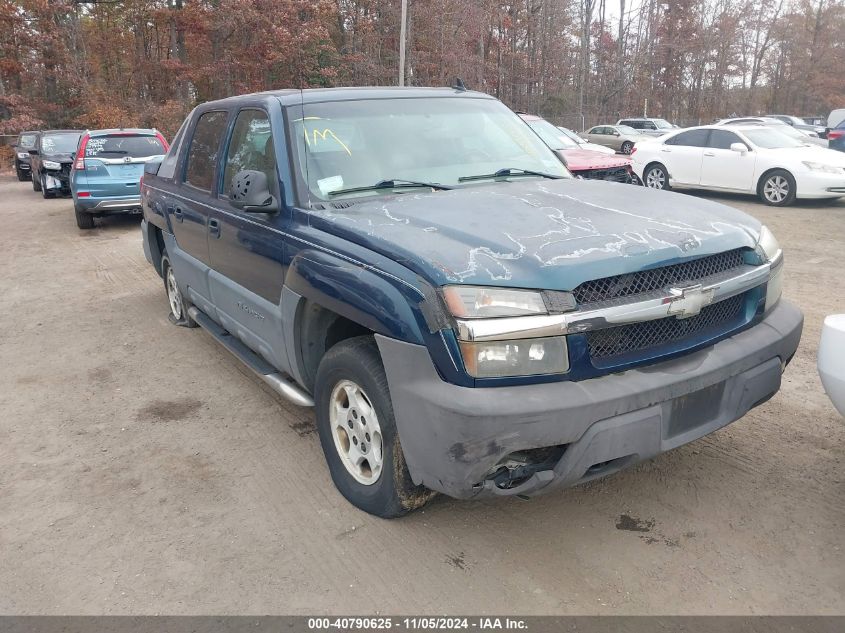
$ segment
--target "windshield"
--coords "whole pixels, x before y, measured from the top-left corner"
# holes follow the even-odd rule
[[[756,129],[751,129],[743,130],[744,135],[754,144],[759,147],[767,149],[788,148],[795,148],[803,146],[805,144],[787,136],[778,129],[766,128],[762,128]]]
[[[58,153],[75,153],[81,133],[64,133],[62,134],[51,134],[43,136],[41,140],[41,144],[42,152],[47,154]]]
[[[418,181],[450,186],[465,184],[459,179],[482,174],[491,174],[503,169],[537,171],[563,178],[569,175],[559,160],[517,115],[495,99],[451,98],[382,99],[304,104],[304,118],[298,106],[290,108],[292,138],[296,138],[297,166],[312,196],[324,200],[395,193],[388,188],[330,196],[332,191],[371,186],[382,181]],[[406,188],[403,192],[417,192],[422,189]]]
[[[22,134],[19,138],[18,145],[22,148],[29,149],[35,147],[36,139],[36,134]]]
[[[558,129],[566,136],[577,144],[583,144],[587,143],[587,141],[571,130],[566,128],[560,127]]]
[[[791,138],[795,139],[803,144],[810,144],[808,140],[808,136],[802,132],[786,124],[782,124],[774,128],[777,132],[788,136]]]
[[[554,150],[571,149],[578,149],[578,144],[571,139],[559,129],[546,120],[540,119],[527,121],[528,125],[532,128],[548,147]]]
[[[621,133],[627,135],[639,135],[640,132],[633,128],[626,125],[619,125],[615,128]]]
[[[89,138],[85,148],[85,158],[94,158],[98,157],[109,159],[130,157],[131,158],[143,158],[164,155],[167,151],[157,136],[135,135],[109,135],[107,136],[98,136]]]
[[[667,121],[663,119],[652,119],[658,129],[672,129],[675,127]]]

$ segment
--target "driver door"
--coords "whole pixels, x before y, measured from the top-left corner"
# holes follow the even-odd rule
[[[210,285],[218,319],[221,325],[279,369],[286,370],[288,366],[281,323],[280,299],[285,275],[284,259],[285,241],[282,229],[286,217],[283,210],[272,213],[246,212],[232,205],[229,196],[232,181],[237,173],[244,170],[257,170],[267,173],[272,195],[279,201],[279,181],[273,133],[269,113],[261,107],[243,107],[236,115],[221,162],[221,177],[218,184],[216,211],[209,223],[208,243],[211,262]]]
[[[712,187],[749,191],[753,191],[753,180],[756,155],[738,135],[728,130],[712,130],[707,146],[703,153],[701,176],[701,185]],[[739,143],[746,147],[746,153],[741,153],[730,149],[733,143]]]

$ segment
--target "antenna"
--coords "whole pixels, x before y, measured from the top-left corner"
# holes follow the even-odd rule
[[[454,89],[458,91],[463,92],[467,90],[467,89],[462,79],[458,77],[458,78],[455,79],[455,84],[451,87]]]

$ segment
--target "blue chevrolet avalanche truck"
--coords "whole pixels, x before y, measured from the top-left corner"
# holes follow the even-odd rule
[[[280,394],[301,406],[314,406],[320,440],[335,486],[353,505],[381,517],[395,517],[419,507],[437,492],[460,498],[505,495],[530,496],[600,477],[689,442],[729,424],[774,395],[799,342],[803,320],[800,310],[781,298],[784,256],[773,234],[753,218],[722,205],[674,193],[574,178],[519,116],[492,97],[470,91],[431,88],[278,90],[199,105],[183,124],[164,160],[146,165],[142,186],[144,253],[163,280],[174,324],[202,327]]]

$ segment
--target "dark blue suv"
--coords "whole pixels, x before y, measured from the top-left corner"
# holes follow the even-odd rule
[[[184,122],[164,160],[147,165],[141,187],[144,251],[163,281],[174,324],[202,327],[279,393],[298,405],[315,407],[318,433],[334,483],[347,500],[370,513],[392,518],[420,506],[437,491],[460,498],[500,495],[529,496],[597,478],[684,444],[733,422],[774,394],[802,335],[802,312],[780,297],[784,258],[775,236],[755,219],[722,205],[678,194],[608,182],[575,179],[524,122],[500,102],[483,94],[451,88],[281,90],[201,104]]]

